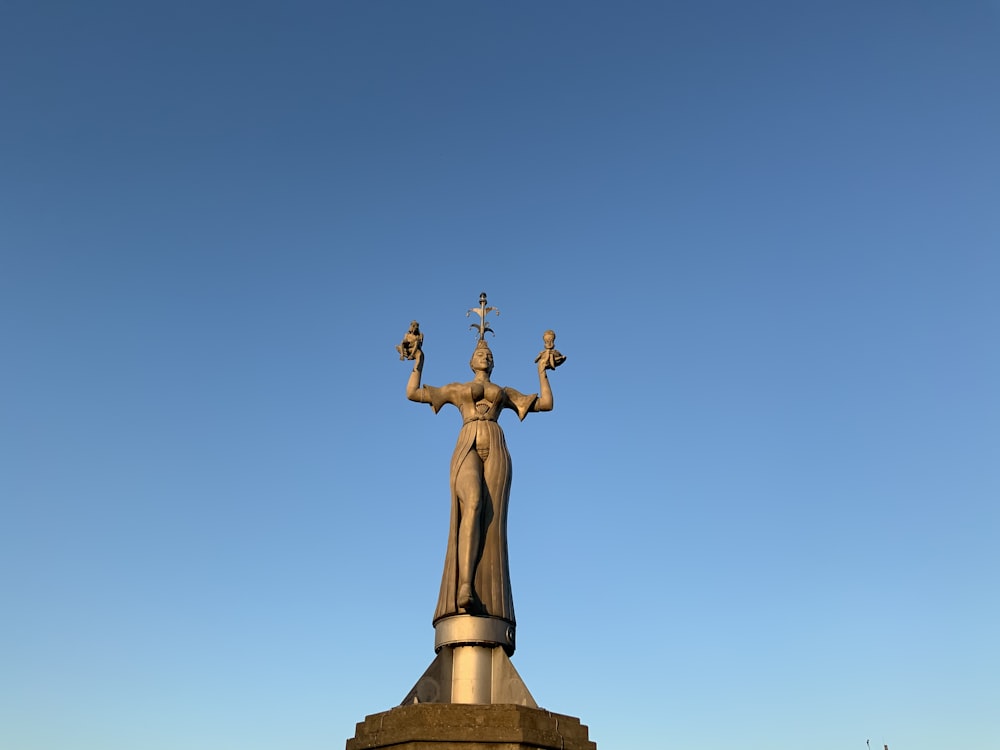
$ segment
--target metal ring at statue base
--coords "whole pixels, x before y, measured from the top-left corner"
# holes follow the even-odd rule
[[[508,654],[513,653],[515,642],[515,625],[500,618],[469,615],[456,615],[439,619],[435,624],[435,652],[439,651],[445,646],[477,645],[492,646],[502,646]]]

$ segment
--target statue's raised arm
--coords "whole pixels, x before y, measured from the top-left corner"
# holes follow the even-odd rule
[[[414,365],[407,384],[406,393],[408,400],[420,402],[421,378],[424,360],[424,355],[422,349],[417,349],[413,355]]]

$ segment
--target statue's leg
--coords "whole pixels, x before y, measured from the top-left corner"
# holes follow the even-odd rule
[[[474,447],[461,463],[456,481],[456,489],[460,513],[458,535],[458,583],[457,604],[460,609],[467,609],[476,602],[473,587],[478,560],[481,531],[480,518],[484,494],[483,483],[483,462]]]

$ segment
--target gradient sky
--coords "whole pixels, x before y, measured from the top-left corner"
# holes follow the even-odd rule
[[[513,661],[541,707],[582,718],[600,748],[828,750],[1000,747],[1000,293],[1000,3],[882,0],[823,2],[53,2],[0,2],[0,596],[0,747],[11,750],[316,750],[342,747],[358,720],[398,704],[433,658],[433,615],[447,530],[448,464],[460,418],[404,399],[409,368],[393,350],[413,318],[423,325],[427,384],[464,380],[475,339],[465,314],[484,290],[502,315],[494,320],[495,382],[533,392],[542,331],[554,327],[568,362],[553,374],[554,412],[502,419],[515,464],[509,535],[519,644]]]

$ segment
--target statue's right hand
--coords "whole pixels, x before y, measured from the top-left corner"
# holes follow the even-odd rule
[[[422,349],[418,348],[414,353],[414,369],[422,369],[424,358],[424,354]]]

